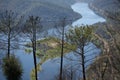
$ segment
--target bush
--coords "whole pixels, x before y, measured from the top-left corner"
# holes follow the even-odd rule
[[[3,58],[2,69],[5,76],[7,80],[21,80],[21,78],[23,71],[22,66],[18,58],[17,58],[13,55],[12,55],[8,58],[7,56]]]

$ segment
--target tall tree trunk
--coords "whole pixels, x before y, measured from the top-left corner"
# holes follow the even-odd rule
[[[36,53],[35,42],[33,40],[33,47],[34,45],[33,50],[33,56],[34,62],[35,72],[35,76],[36,80],[38,80],[37,77],[37,64],[36,57]]]
[[[86,76],[85,67],[85,60],[84,51],[84,47],[81,48],[82,56],[82,70],[83,80],[86,80]]]
[[[10,55],[10,33],[8,33],[8,59]]]
[[[64,33],[65,21],[65,17],[62,22],[62,39],[61,52],[61,57],[60,70],[60,75],[59,80],[62,80],[63,66],[63,59],[64,47]]]
[[[8,28],[8,53],[7,51],[8,54],[7,55],[9,59],[10,55],[10,48],[11,44],[10,37],[11,36],[10,33],[11,35],[10,23],[9,21]]]
[[[37,77],[37,66],[36,53],[36,26],[33,26],[33,55],[34,62],[35,72],[35,76],[36,80],[38,80]],[[35,24],[33,21],[33,25]]]
[[[73,68],[71,64],[71,72],[70,79],[73,80]]]

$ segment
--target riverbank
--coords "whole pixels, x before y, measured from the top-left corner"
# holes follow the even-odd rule
[[[71,7],[74,11],[75,12],[81,14],[82,18],[76,21],[71,25],[75,26],[79,25],[77,26],[84,25],[91,25],[98,22],[105,22],[106,20],[100,16],[95,14],[89,7],[90,6],[86,3],[77,3],[71,6]],[[82,7],[82,8],[79,7],[83,6]]]

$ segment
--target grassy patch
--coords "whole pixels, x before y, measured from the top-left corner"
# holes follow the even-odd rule
[[[40,61],[41,64],[45,62],[46,60],[51,59],[58,57],[60,57],[61,53],[61,40],[57,38],[53,37],[50,37],[40,40],[37,41],[37,46],[36,44],[37,48],[37,49],[36,53],[37,57],[41,58],[41,63]],[[64,42],[64,54],[71,52],[71,51],[76,49],[76,46],[74,45],[72,45],[66,42]],[[26,49],[26,52],[31,52],[31,50],[30,49]],[[28,43],[27,46],[30,47],[31,47],[31,43]]]
[[[41,57],[41,64],[45,62],[46,60],[51,59],[58,57],[60,57],[61,53],[61,40],[57,38],[52,37],[48,37],[48,38],[38,41],[37,40],[37,44],[43,44],[47,46],[43,48],[45,49],[39,49],[41,48],[37,47],[37,52],[38,52],[37,56]],[[76,46],[74,45],[72,45],[66,42],[64,42],[64,54],[71,52],[71,51],[76,49]],[[42,58],[41,56],[42,54]]]

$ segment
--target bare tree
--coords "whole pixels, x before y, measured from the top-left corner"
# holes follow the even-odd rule
[[[65,28],[67,21],[66,17],[62,17],[58,22],[59,23],[56,22],[54,27],[55,27],[58,34],[55,36],[61,39],[61,42],[58,42],[61,47],[61,51],[60,64],[60,69],[59,80],[63,80],[63,61],[64,53],[64,49],[65,35]]]
[[[62,22],[61,20],[62,32],[62,36],[61,49],[61,56],[60,69],[60,75],[59,80],[62,80],[63,70],[63,60],[64,48],[64,40],[65,32],[65,28],[66,22],[65,24],[66,20],[65,22],[66,18],[63,18]]]
[[[2,39],[1,38],[2,42],[2,43],[6,43],[7,45],[7,54],[9,58],[10,54],[12,48],[16,48],[18,46],[14,45],[15,46],[11,45],[15,43],[15,41],[17,41],[18,34],[20,33],[21,29],[22,22],[21,24],[23,17],[17,17],[16,13],[14,13],[14,12],[10,10],[11,11],[6,10],[6,11],[1,13],[0,16],[0,35]]]
[[[26,20],[25,26],[23,31],[26,36],[31,40],[33,52],[34,65],[35,69],[35,79],[38,80],[37,77],[37,67],[36,54],[36,43],[38,31],[39,33],[40,31],[42,27],[41,28],[40,18],[39,17],[29,16],[29,18],[30,19]]]
[[[66,65],[68,66],[63,67],[62,75],[63,73],[62,78],[62,80],[80,80],[79,79],[77,75],[75,69],[72,68],[74,68],[73,65],[68,65],[70,66]],[[56,78],[56,80],[59,80],[59,74]],[[78,79],[77,79],[77,78],[78,78]]]

